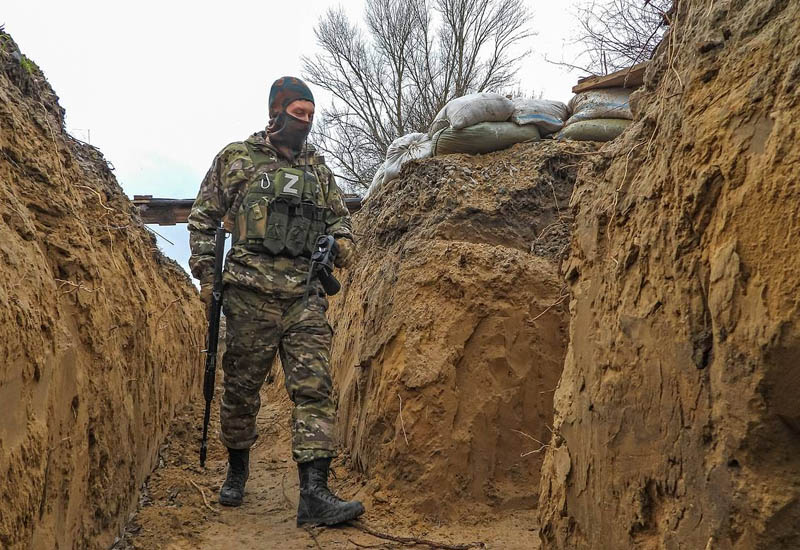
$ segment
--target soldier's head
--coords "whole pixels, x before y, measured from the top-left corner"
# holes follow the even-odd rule
[[[303,81],[296,77],[286,76],[278,79],[272,85],[269,96],[269,123],[267,131],[271,143],[286,156],[294,159],[299,153],[310,131],[314,113],[314,99],[310,89]]]

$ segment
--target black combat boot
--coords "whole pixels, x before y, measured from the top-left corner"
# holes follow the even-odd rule
[[[360,501],[345,501],[332,494],[327,484],[330,458],[321,458],[308,462],[298,464],[300,479],[300,497],[297,518],[297,526],[305,524],[315,524],[332,525],[351,520],[364,513],[364,507]]]
[[[249,475],[249,449],[229,449],[229,462],[226,479],[220,491],[219,498],[220,504],[227,506],[240,506],[243,500],[245,484]]]

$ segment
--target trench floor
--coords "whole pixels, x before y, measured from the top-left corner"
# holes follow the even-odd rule
[[[378,494],[365,499],[366,483],[348,468],[346,457],[334,460],[330,486],[340,497],[364,499],[368,510],[357,523],[337,527],[297,528],[295,524],[298,493],[297,469],[291,459],[289,426],[290,402],[273,388],[264,389],[258,421],[260,437],[251,451],[250,475],[244,504],[237,508],[226,508],[217,503],[217,493],[225,477],[226,451],[214,434],[210,439],[206,469],[200,469],[198,454],[203,403],[199,399],[177,414],[168,441],[161,447],[158,466],[148,479],[142,492],[137,513],[133,514],[113,550],[135,550],[332,549],[466,548],[471,542],[483,542],[487,549],[519,550],[539,549],[535,525],[535,510],[514,511],[467,525],[417,516],[412,513],[393,510]],[[434,545],[383,539],[366,533],[363,528],[398,538],[412,538],[439,543]],[[210,434],[218,433],[218,402],[221,388],[217,388]]]

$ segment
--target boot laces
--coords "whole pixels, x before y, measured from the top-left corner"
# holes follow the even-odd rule
[[[317,486],[317,494],[319,498],[331,504],[341,504],[345,501],[334,495],[329,488],[324,485],[320,485],[322,486]]]
[[[225,485],[243,486],[246,480],[246,470],[238,467],[234,467],[233,465],[229,465],[227,473]]]

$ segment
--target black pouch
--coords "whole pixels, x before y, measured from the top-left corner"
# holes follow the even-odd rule
[[[309,232],[311,228],[315,209],[315,205],[308,203],[303,203],[294,209],[294,214],[291,219],[286,240],[286,248],[289,255],[294,257],[305,254],[310,257],[310,253],[307,252],[306,248]]]
[[[266,235],[263,240],[263,247],[273,255],[278,255],[284,252],[288,228],[289,224],[290,204],[282,198],[277,198],[269,203],[267,215]]]

